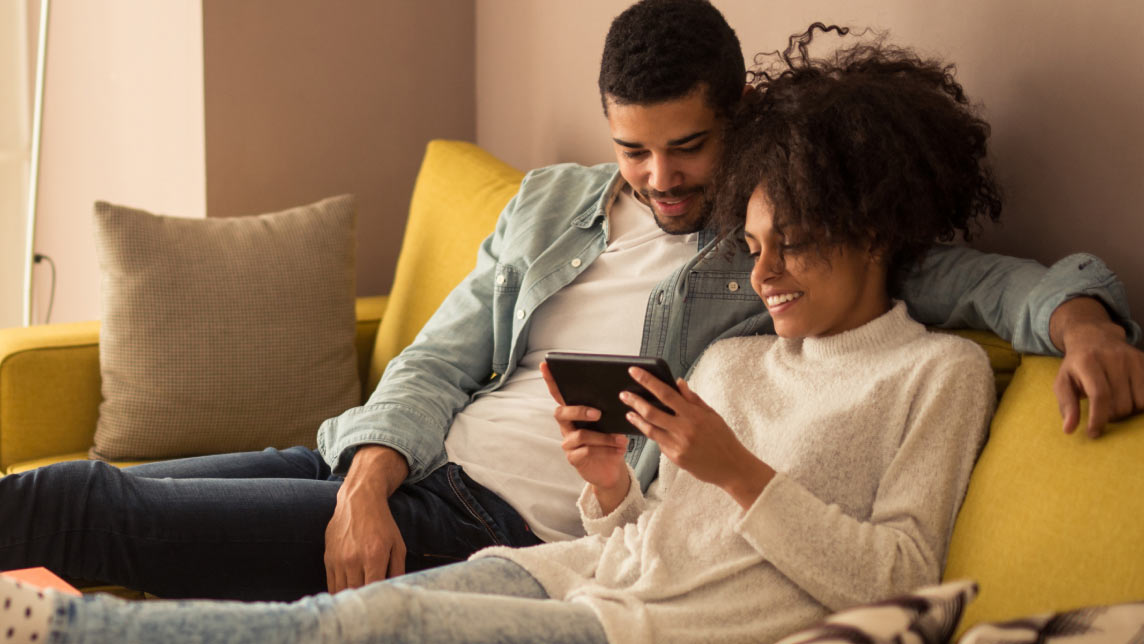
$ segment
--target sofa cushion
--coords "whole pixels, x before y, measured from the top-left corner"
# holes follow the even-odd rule
[[[1053,644],[1058,642],[1072,644],[1140,644],[1144,635],[1144,601],[1104,606],[1097,606],[1057,613],[1050,613],[1004,622],[979,624],[968,631],[959,639],[959,644]]]
[[[414,187],[409,216],[386,312],[379,329],[371,364],[369,391],[373,389],[389,361],[412,341],[446,296],[475,266],[479,244],[493,231],[499,213],[516,192],[524,175],[477,146],[466,142],[437,140],[429,143]]]
[[[152,459],[298,445],[314,446],[319,423],[359,403],[360,389],[355,352],[354,233],[355,215],[352,197],[342,196],[278,213],[249,217],[194,219],[161,216],[101,202],[95,208],[97,246],[102,272],[102,319],[99,354],[103,396],[91,456],[106,459]]]
[[[991,426],[991,434],[974,471],[952,537],[945,573],[947,579],[973,578],[980,584],[980,595],[966,613],[963,629],[982,621],[997,621],[1091,605],[1120,603],[1144,598],[1144,466],[1144,413],[1109,426],[1105,436],[1095,441],[1078,432],[1067,436],[1061,430],[1061,419],[1052,389],[1060,359],[1026,355],[1001,401]],[[1087,406],[1082,406],[1082,418],[1087,417]]]
[[[822,623],[783,638],[778,644],[823,644],[827,643],[852,644],[899,644],[905,642],[915,642],[921,644],[943,644],[949,640],[966,606],[976,596],[976,584],[968,580],[962,580],[917,590],[909,594],[870,604],[849,608],[830,615]]]

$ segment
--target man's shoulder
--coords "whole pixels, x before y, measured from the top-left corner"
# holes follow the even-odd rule
[[[611,183],[618,171],[618,166],[614,163],[605,163],[589,166],[573,163],[559,163],[534,169],[528,172],[525,179],[525,183],[552,185],[572,184],[595,185],[601,185],[605,187]]]
[[[571,163],[562,163],[531,170],[524,178],[518,196],[518,201],[524,206],[542,206],[547,210],[570,211],[579,211],[595,205],[603,199],[606,192],[616,181],[618,170],[616,164],[610,163],[588,166]]]

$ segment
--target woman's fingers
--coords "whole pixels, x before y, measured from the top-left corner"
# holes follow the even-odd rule
[[[635,411],[631,411],[626,414],[626,419],[634,426],[638,429],[648,438],[663,446],[664,441],[669,438],[669,434],[661,428],[653,424]]]
[[[619,396],[621,400],[643,418],[652,424],[662,428],[667,426],[675,416],[654,406],[644,398],[630,392],[621,392]]]
[[[563,405],[565,404],[561,394],[557,386],[549,368],[546,362],[540,362],[540,370],[543,378],[547,386],[548,391],[550,395],[558,404]]]
[[[661,402],[673,410],[678,411],[677,408],[683,400],[678,392],[669,385],[660,380],[645,370],[637,367],[631,367],[628,374],[638,383],[646,389]]]

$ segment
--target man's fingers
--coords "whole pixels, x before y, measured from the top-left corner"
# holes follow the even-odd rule
[[[1071,377],[1066,369],[1061,369],[1054,382],[1053,387],[1058,403],[1058,407],[1062,418],[1062,428],[1065,434],[1071,434],[1077,426],[1079,414],[1079,400]]]
[[[1118,355],[1101,362],[1101,372],[1109,385],[1111,407],[1109,411],[1108,420],[1126,417],[1132,413],[1134,405],[1129,361],[1128,356]]]
[[[1111,416],[1113,403],[1110,386],[1103,372],[1083,374],[1081,384],[1089,400],[1088,421],[1086,430],[1088,435],[1093,438],[1099,437],[1101,432]]]
[[[395,577],[405,574],[405,565],[406,553],[403,544],[398,543],[390,551],[388,571],[388,577]]]
[[[1144,364],[1135,364],[1130,374],[1130,386],[1132,391],[1133,403],[1133,409],[1131,413],[1144,411]]]

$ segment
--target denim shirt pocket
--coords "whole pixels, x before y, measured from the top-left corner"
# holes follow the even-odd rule
[[[764,310],[761,300],[750,285],[750,271],[694,271],[688,276],[680,337],[680,358],[685,370],[689,370],[708,345],[729,329],[758,314]]]
[[[507,368],[512,339],[515,310],[520,291],[524,271],[510,263],[498,263],[494,272],[493,305],[493,324],[494,346],[492,366],[496,373],[503,374]]]

